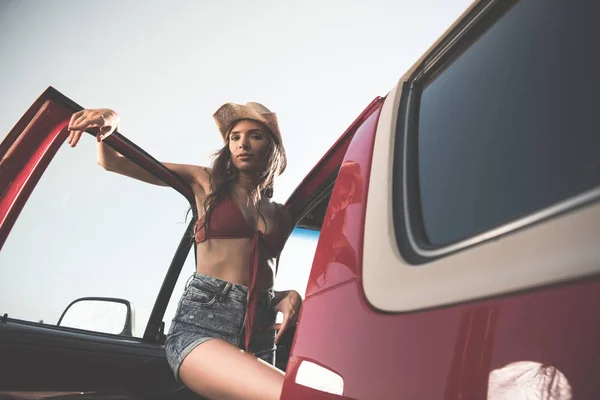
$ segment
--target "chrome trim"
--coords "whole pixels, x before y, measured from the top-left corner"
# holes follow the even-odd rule
[[[445,55],[455,44],[458,41],[471,29],[473,25],[477,23],[481,16],[488,12],[491,7],[497,3],[497,0],[491,0],[488,4],[483,7],[478,14],[471,19],[459,32],[455,34],[453,38],[442,48],[435,55],[432,59],[425,63],[420,72],[415,76],[414,80],[418,80],[425,74],[430,71],[433,66],[437,63],[439,59]]]
[[[404,216],[408,241],[412,249],[418,254],[422,256],[428,256],[421,253],[419,246],[418,247],[412,233],[412,228],[411,224],[410,211],[408,208],[407,165],[407,160],[408,148],[407,144],[408,140],[409,122],[412,106],[412,99],[414,91],[414,81],[408,90],[405,115],[404,114],[403,141],[403,161],[402,159],[403,173],[402,178],[403,196],[402,200],[403,202]],[[396,129],[392,131],[397,134],[397,121],[396,119],[395,127]],[[392,132],[392,137],[395,135]]]

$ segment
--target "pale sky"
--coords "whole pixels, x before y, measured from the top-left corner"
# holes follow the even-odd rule
[[[4,137],[31,104],[50,85],[86,108],[111,107],[121,115],[120,132],[161,161],[208,165],[208,157],[222,145],[211,115],[224,102],[258,101],[277,113],[288,157],[288,169],[276,182],[274,200],[284,202],[301,180],[373,98],[386,95],[404,73],[469,5],[471,0],[256,1],[109,1],[99,2],[68,0],[0,0],[0,138]],[[85,295],[124,297],[136,303],[136,333],[141,336],[158,290],[183,230],[187,203],[178,193],[105,172],[95,164],[95,142],[86,136],[76,149],[62,147],[27,205],[0,254],[0,312],[18,318],[55,323],[68,302]],[[281,271],[276,288],[294,288],[303,294],[316,239],[291,238],[282,256]],[[190,255],[164,319],[168,325],[186,278],[193,272],[193,261]]]

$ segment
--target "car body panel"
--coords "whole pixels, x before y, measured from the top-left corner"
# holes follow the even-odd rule
[[[304,360],[314,363],[343,378],[343,398],[364,399],[503,399],[528,398],[595,399],[600,391],[600,382],[594,376],[600,365],[597,341],[600,330],[600,283],[597,239],[600,234],[599,204],[593,199],[579,208],[549,215],[544,219],[462,250],[420,265],[406,260],[398,247],[392,212],[392,186],[398,113],[414,79],[440,61],[442,51],[454,44],[481,20],[488,24],[499,14],[490,14],[493,8],[510,8],[518,2],[476,1],[398,82],[381,107],[376,124],[355,135],[347,150],[329,202],[290,359],[282,399],[301,398],[307,390],[295,377]],[[354,147],[355,142],[369,153],[360,163],[364,190],[356,203],[342,175],[344,162],[361,159]],[[345,204],[345,221],[335,224],[336,204]],[[315,398],[333,396],[324,389]]]
[[[352,128],[355,133],[343,157],[320,233],[320,237],[310,275],[309,281],[289,362],[282,398],[300,398],[306,389],[294,381],[302,360],[316,361],[321,365],[336,372],[341,371],[346,385],[351,384],[348,380],[346,370],[351,369],[355,371],[363,369],[349,358],[341,356],[337,345],[348,345],[350,341],[359,340],[358,337],[350,338],[353,334],[347,335],[341,326],[336,325],[336,316],[330,312],[337,302],[333,301],[345,287],[355,285],[360,279],[362,256],[363,230],[373,144],[383,98],[370,106],[377,106],[364,118],[356,121]],[[357,299],[348,299],[348,307],[342,307],[335,310],[356,321],[363,317],[354,306]],[[325,349],[333,338],[338,341],[336,346],[329,349]],[[345,387],[344,394],[354,398],[353,392]],[[353,350],[345,353],[351,358]]]

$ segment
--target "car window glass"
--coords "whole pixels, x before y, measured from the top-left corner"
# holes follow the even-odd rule
[[[423,89],[420,100],[418,126],[418,188],[426,240],[433,245],[444,245],[464,239],[575,196],[600,184],[600,137],[597,133],[597,95],[600,90],[600,56],[595,50],[600,27],[595,17],[600,10],[600,3],[583,0],[564,1],[560,0],[524,0],[519,2],[476,42]]]
[[[319,236],[319,231],[300,228],[296,227],[290,236],[280,256],[278,272],[275,283],[275,290],[295,290],[303,296],[305,294],[309,276],[313,261]]]
[[[125,299],[132,303],[134,313],[133,335],[141,338],[171,261],[187,227],[190,217],[185,215],[190,205],[183,196],[171,188],[152,185],[113,173],[107,172],[96,164],[95,155],[96,144],[92,137],[84,137],[74,150],[64,144],[50,164],[32,193],[0,252],[0,311],[13,318],[45,324],[56,325],[63,311],[74,300],[83,297],[105,297]],[[194,257],[188,256],[184,270],[193,270]]]

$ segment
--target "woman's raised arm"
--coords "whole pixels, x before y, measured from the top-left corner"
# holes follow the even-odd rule
[[[92,127],[98,127],[100,131],[97,136],[97,161],[105,170],[118,173],[145,182],[166,187],[166,184],[147,171],[123,156],[113,149],[101,142],[116,130],[120,119],[117,113],[109,109],[86,109],[72,115],[68,128],[70,134],[67,142],[72,147],[76,146],[85,130]],[[195,165],[168,163],[162,164],[177,175],[192,188],[195,193],[199,190],[205,193],[209,193],[210,179],[210,172],[207,168]]]

